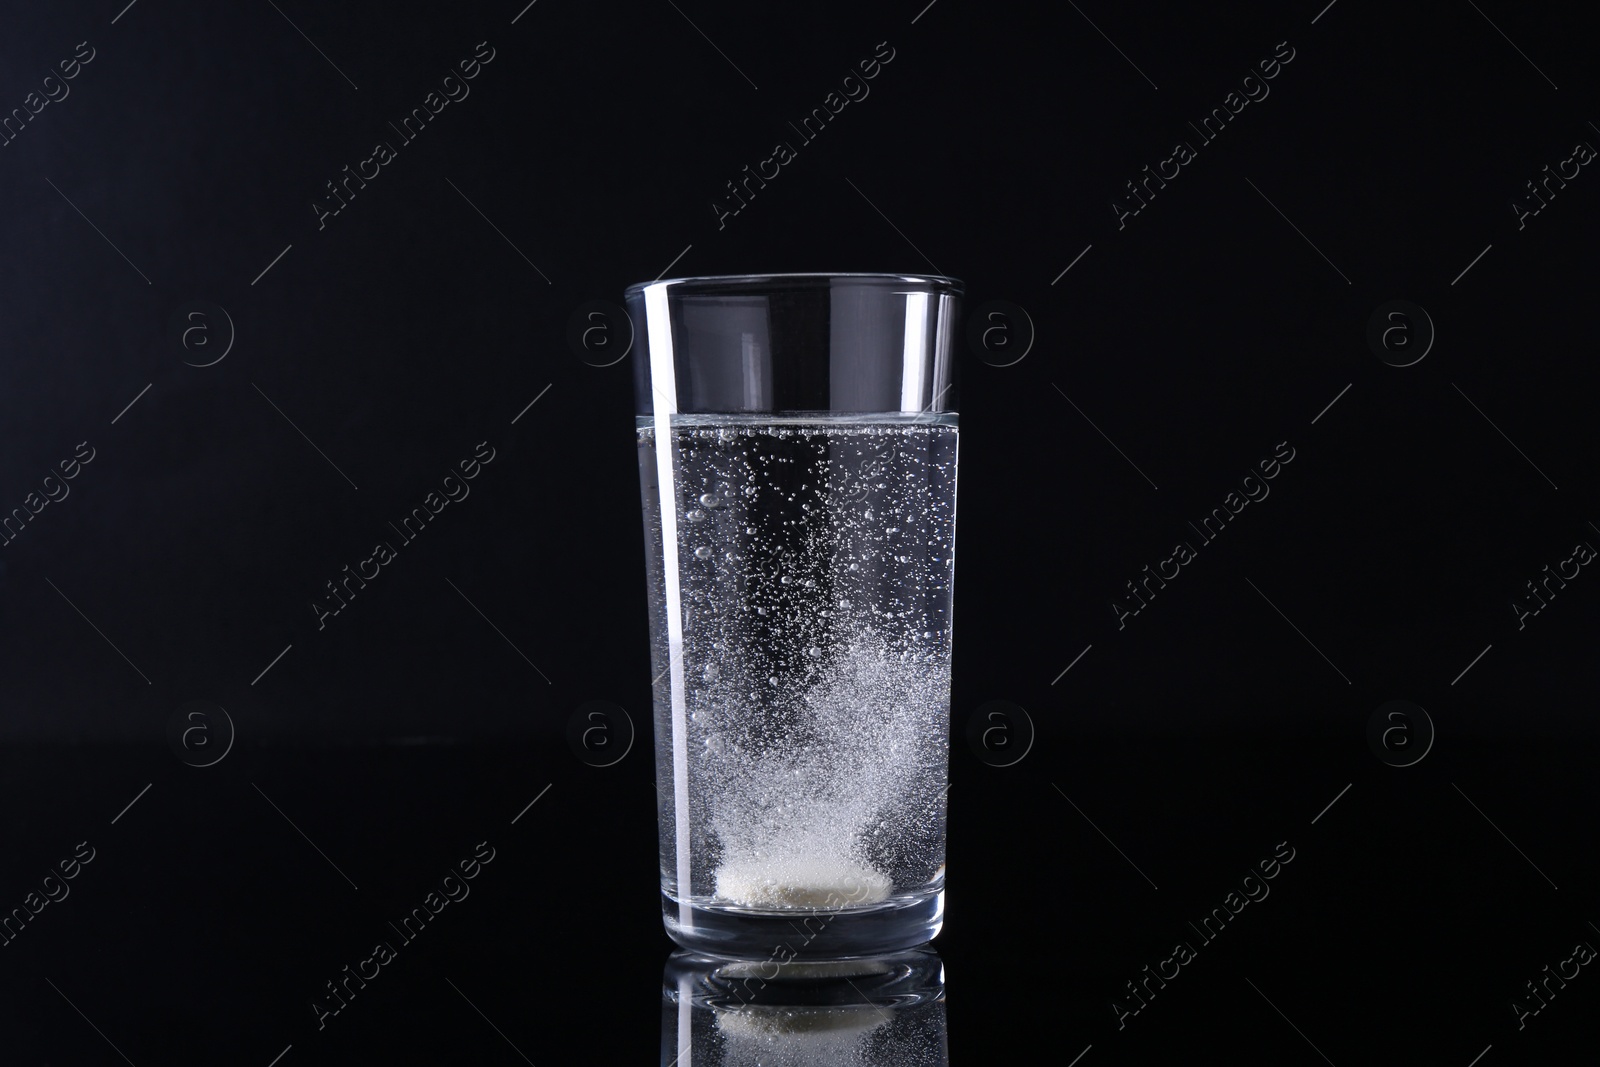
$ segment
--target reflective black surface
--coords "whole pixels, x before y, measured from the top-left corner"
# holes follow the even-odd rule
[[[636,752],[610,769],[590,768],[552,745],[442,748],[239,749],[213,768],[194,769],[158,748],[7,749],[1,759],[9,909],[86,841],[94,856],[0,953],[0,1022],[10,1063],[121,1063],[101,1033],[137,1063],[266,1063],[292,1044],[285,1062],[524,1062],[612,1061],[654,1062],[662,1042],[661,974],[673,947],[662,933],[656,903],[650,764]],[[1336,1063],[1447,1060],[1515,1043],[1555,1062],[1589,1032],[1587,966],[1518,1031],[1513,999],[1535,1006],[1524,985],[1560,968],[1577,942],[1600,944],[1580,899],[1599,872],[1593,850],[1561,830],[1589,817],[1592,746],[1441,742],[1422,764],[1401,772],[1374,759],[1358,735],[1295,742],[1277,733],[1212,742],[1118,741],[1047,723],[1036,752],[1014,768],[993,769],[960,749],[953,765],[949,923],[934,944],[945,967],[949,1053],[954,1064],[1026,1056],[1041,1043],[1115,1064],[1220,1047],[1247,1064],[1316,1059],[1295,1026]],[[492,849],[469,880],[461,865]]]

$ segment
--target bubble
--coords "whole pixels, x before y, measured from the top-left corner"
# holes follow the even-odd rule
[[[816,581],[807,579],[803,584],[807,588],[816,588]]]
[[[704,743],[706,750],[714,754],[720,754],[724,752],[726,748],[726,743],[720,734],[712,733],[706,736]]]
[[[686,520],[692,523],[699,523],[704,521],[706,517],[705,512],[697,508],[688,511],[685,516]]]
[[[780,584],[784,584],[786,585],[791,583],[791,578],[786,575],[779,578]]]
[[[708,492],[699,496],[699,501],[704,507],[711,508],[716,508],[722,503],[721,499],[717,494]]]
[[[700,559],[704,560],[712,558],[713,550],[706,546],[700,546],[695,551],[695,556]]]
[[[762,616],[766,616],[768,614],[768,610],[764,607],[759,607],[759,605],[756,609],[758,615]]]
[[[779,680],[777,676],[770,676],[768,680],[769,684],[770,685],[775,687],[779,684]]]
[[[820,647],[812,646],[807,650],[809,655],[814,658],[820,658],[822,654]]]
[[[730,563],[738,561],[736,553],[732,551],[725,552],[725,559]]]

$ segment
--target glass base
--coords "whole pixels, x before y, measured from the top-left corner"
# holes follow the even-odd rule
[[[929,893],[899,897],[874,906],[844,909],[798,908],[775,911],[758,911],[742,908],[710,907],[680,902],[662,893],[664,929],[678,945],[690,950],[733,959],[826,961],[843,960],[902,951],[926,944],[940,932],[943,923],[944,893],[942,889]]]

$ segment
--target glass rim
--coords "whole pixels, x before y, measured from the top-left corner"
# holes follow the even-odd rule
[[[790,273],[774,273],[686,276],[632,284],[625,288],[624,295],[630,296],[655,287],[664,287],[669,291],[692,293],[703,288],[707,292],[773,283],[777,288],[798,283],[812,283],[824,281],[843,280],[869,284],[876,283],[918,286],[930,292],[964,295],[965,289],[962,279],[946,275],[867,272],[794,272]]]

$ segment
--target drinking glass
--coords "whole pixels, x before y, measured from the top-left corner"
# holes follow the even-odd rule
[[[736,958],[838,960],[911,948],[938,934],[943,912],[957,435],[952,345],[962,286],[955,278],[890,274],[781,274],[673,279],[631,286],[625,296],[636,331],[636,410],[649,594],[663,914],[668,934],[687,949]]]

